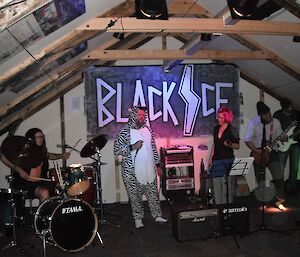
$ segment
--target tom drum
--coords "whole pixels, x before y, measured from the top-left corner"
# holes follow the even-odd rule
[[[70,196],[75,196],[82,195],[89,188],[90,184],[90,182],[84,171],[84,167],[80,164],[73,164],[69,166],[68,165],[66,176],[66,182],[67,194]]]

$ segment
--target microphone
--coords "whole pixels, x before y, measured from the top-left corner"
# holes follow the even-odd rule
[[[142,146],[141,147],[137,149],[135,154],[134,159],[134,161],[139,151]],[[142,142],[140,143],[143,143],[143,140],[138,140]]]
[[[70,146],[66,144],[62,145],[61,144],[57,144],[56,147],[59,148],[72,148]]]

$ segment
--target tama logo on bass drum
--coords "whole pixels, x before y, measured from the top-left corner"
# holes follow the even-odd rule
[[[62,208],[62,214],[75,213],[80,212],[84,211],[83,210],[82,206],[75,206],[73,207],[68,207]]]

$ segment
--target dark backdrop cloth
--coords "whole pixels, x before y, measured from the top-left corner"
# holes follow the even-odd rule
[[[240,99],[239,94],[239,69],[235,66],[231,64],[226,64],[222,65],[218,64],[192,64],[187,65],[178,65],[168,73],[165,73],[162,66],[143,66],[121,67],[94,67],[85,71],[85,107],[87,118],[88,139],[93,138],[100,134],[106,134],[110,138],[114,138],[123,126],[126,121],[116,122],[118,105],[123,119],[128,117],[128,110],[133,104],[137,104],[134,100],[134,96],[136,91],[136,87],[141,86],[146,105],[149,110],[149,116],[151,119],[151,108],[153,108],[153,112],[157,113],[167,107],[167,102],[177,118],[178,124],[174,123],[168,114],[168,121],[163,121],[163,115],[155,119],[149,121],[156,137],[171,137],[194,136],[211,135],[216,122],[216,114],[218,106],[216,104],[216,98],[227,99],[219,105],[228,105],[233,110],[235,117],[233,124],[238,127]],[[99,125],[98,114],[103,115],[102,121],[109,117],[110,121],[103,125]],[[150,91],[162,92],[161,95],[153,94],[153,105],[149,100]],[[228,87],[222,87],[220,91],[217,90],[218,83],[222,83]],[[204,107],[213,111],[209,114],[204,112]],[[166,87],[169,91],[169,95],[166,94]],[[172,94],[169,89],[174,87]],[[99,108],[102,104],[104,111]],[[209,88],[206,92],[204,88]]]

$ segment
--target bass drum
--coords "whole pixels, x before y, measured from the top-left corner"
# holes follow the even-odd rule
[[[76,252],[84,249],[93,241],[98,229],[98,222],[96,214],[90,205],[80,199],[63,199],[60,197],[53,197],[43,202],[39,207],[34,218],[34,225],[36,233],[43,239],[43,233],[45,233],[45,238],[47,243],[57,246],[64,251],[69,252]]]

